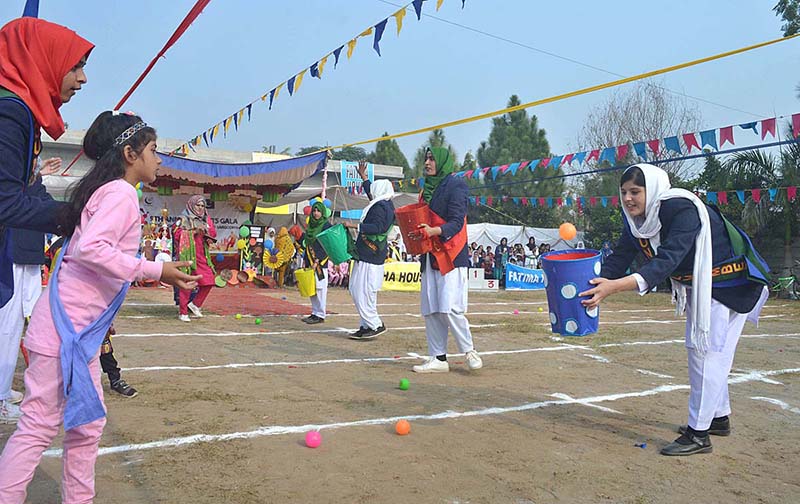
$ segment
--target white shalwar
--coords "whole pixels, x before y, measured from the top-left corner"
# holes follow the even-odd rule
[[[455,340],[460,353],[466,353],[474,349],[472,336],[466,316],[468,301],[468,267],[456,268],[444,275],[431,267],[430,254],[426,254],[426,267],[421,279],[421,311],[425,319],[426,335],[430,357],[447,354],[447,346],[448,328],[452,331]]]
[[[13,264],[14,292],[12,297],[4,307],[0,308],[0,400],[9,399],[11,392],[11,387],[19,353],[20,342],[25,320],[31,313],[42,291],[41,267],[39,265]]]
[[[377,307],[377,295],[382,286],[384,275],[384,265],[373,264],[361,261],[355,261],[350,275],[349,284],[349,290],[361,320],[360,327],[365,327],[376,331],[383,323],[378,314]]]
[[[324,320],[326,316],[326,304],[328,285],[328,275],[327,268],[322,269],[323,275],[322,279],[319,278],[315,271],[314,275],[316,282],[316,294],[310,298],[312,306],[312,314]]]
[[[702,431],[708,429],[713,418],[726,416],[731,413],[728,386],[728,378],[734,358],[736,348],[746,320],[757,325],[758,317],[768,297],[768,292],[765,287],[761,297],[751,312],[746,314],[738,313],[712,298],[711,306],[709,349],[704,355],[693,348],[690,341],[691,323],[691,303],[687,303],[686,346],[688,353],[688,364],[690,387],[688,425],[693,429]]]

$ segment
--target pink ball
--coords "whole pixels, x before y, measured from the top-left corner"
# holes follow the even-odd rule
[[[519,314],[519,310],[517,309],[516,308],[513,312],[513,314],[517,315]]]
[[[310,431],[306,433],[305,440],[306,445],[311,448],[317,448],[321,444],[322,438],[320,432],[316,431]]]

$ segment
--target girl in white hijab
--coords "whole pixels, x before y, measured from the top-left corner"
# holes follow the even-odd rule
[[[708,434],[729,435],[730,429],[727,378],[731,368],[737,343],[746,320],[756,321],[768,293],[759,278],[766,267],[743,232],[725,221],[718,210],[708,207],[695,194],[683,189],[671,188],[667,172],[648,164],[630,166],[623,174],[620,183],[620,198],[626,225],[619,243],[604,263],[599,277],[590,282],[595,286],[579,295],[590,297],[582,302],[589,309],[596,308],[605,297],[622,291],[637,290],[642,296],[669,277],[677,314],[687,314],[685,336],[689,359],[690,394],[688,425],[679,427],[681,437],[661,450],[663,455],[688,455],[712,451]],[[625,275],[634,258],[641,252],[649,260],[634,273]]]

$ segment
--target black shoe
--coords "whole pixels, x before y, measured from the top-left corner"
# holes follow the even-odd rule
[[[729,436],[731,433],[730,421],[728,417],[725,417],[721,419],[713,419],[710,426],[708,430],[708,434],[712,435],[721,436]],[[678,428],[678,433],[683,434],[687,433],[687,425],[683,425]]]
[[[318,324],[324,322],[325,319],[324,319],[313,314],[303,319],[302,320],[302,321],[308,324]]]
[[[111,384],[111,390],[112,390],[127,398],[131,398],[135,397],[138,393],[136,389],[127,384],[124,380],[121,379],[116,382]]]
[[[701,453],[712,453],[712,447],[709,436],[700,437],[688,432],[683,434],[673,442],[664,447],[660,453],[666,456],[686,456]]]
[[[375,338],[382,333],[386,332],[386,329],[384,325],[382,325],[375,330],[367,328],[359,335],[355,335],[351,336],[351,339],[364,340],[370,340]]]
[[[356,331],[349,334],[350,339],[360,339],[364,332],[368,331],[369,329],[370,328],[361,327]]]

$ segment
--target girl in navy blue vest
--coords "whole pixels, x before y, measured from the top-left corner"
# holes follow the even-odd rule
[[[688,424],[679,428],[681,436],[661,450],[662,455],[688,455],[712,451],[709,434],[730,435],[730,406],[727,381],[736,349],[745,321],[756,322],[768,294],[765,285],[768,269],[744,233],[723,219],[718,210],[707,206],[694,194],[682,189],[672,189],[666,172],[652,165],[640,164],[629,167],[623,174],[620,183],[620,195],[625,221],[623,234],[612,255],[606,257],[599,277],[590,282],[596,286],[580,295],[592,297],[582,302],[588,308],[595,308],[606,297],[617,292],[634,290],[643,295],[653,287],[670,278],[678,312],[687,314],[685,336],[688,353],[690,389]],[[626,275],[627,270],[640,251],[648,260],[637,272]]]

